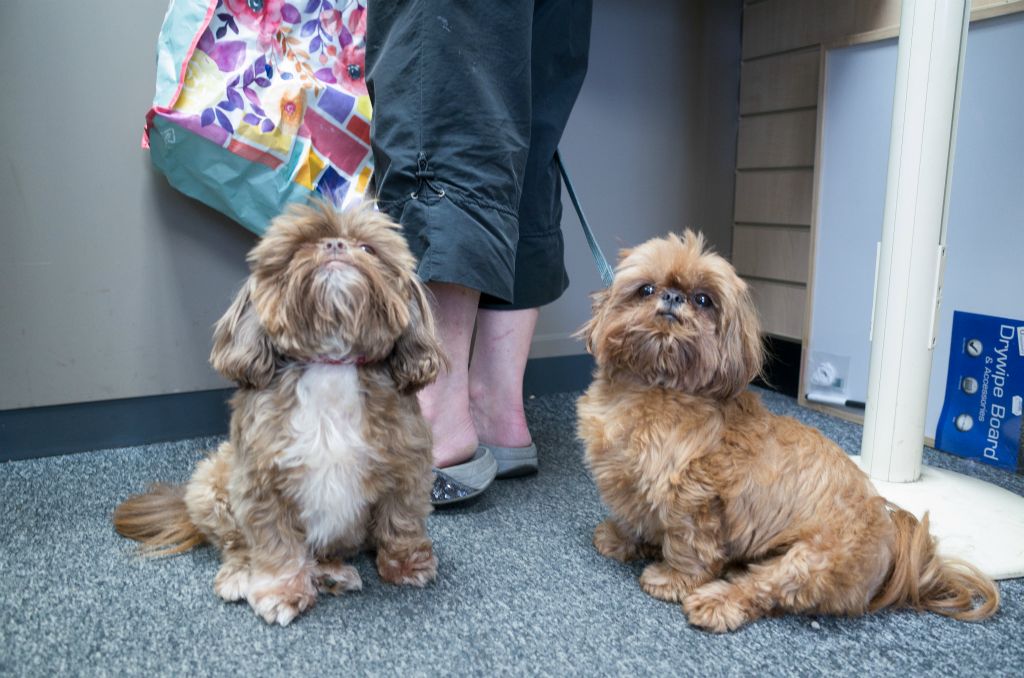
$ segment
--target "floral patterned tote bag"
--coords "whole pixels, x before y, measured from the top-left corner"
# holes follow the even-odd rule
[[[316,193],[342,208],[364,194],[373,168],[369,142],[371,109],[364,78],[365,0],[172,0],[159,35],[156,94],[146,122],[143,146],[150,149],[152,161],[175,188],[226,214],[259,235],[288,202],[305,200]]]

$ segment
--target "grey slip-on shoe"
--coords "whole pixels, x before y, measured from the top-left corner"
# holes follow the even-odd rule
[[[528,447],[503,447],[487,444],[482,446],[490,451],[497,463],[497,478],[502,479],[522,476],[536,473],[538,469],[538,452],[535,444],[531,443]]]
[[[432,505],[439,506],[452,504],[467,500],[479,495],[492,483],[498,473],[498,465],[493,454],[487,447],[480,446],[468,461],[448,467],[433,469],[434,479],[431,498]]]

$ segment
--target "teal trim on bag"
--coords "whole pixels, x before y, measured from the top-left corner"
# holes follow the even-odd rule
[[[243,158],[208,140],[158,116],[152,121],[156,133],[150,135],[150,153],[153,164],[165,175],[172,186],[183,193],[219,211],[258,235],[263,235],[272,219],[283,211],[287,204],[294,202],[306,203],[314,193],[270,168]],[[187,159],[187,163],[177,162],[176,157]]]
[[[178,90],[184,64],[191,59],[195,44],[208,23],[216,5],[216,0],[199,1],[195,0],[171,0],[163,22],[157,42],[157,60],[156,91],[153,105],[159,107],[171,106]]]

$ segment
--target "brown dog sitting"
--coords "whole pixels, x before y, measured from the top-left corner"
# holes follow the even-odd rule
[[[122,535],[140,541],[152,553],[175,553],[209,541],[221,551],[222,563],[213,587],[224,600],[246,600],[265,621],[285,625],[315,602],[318,590],[337,593],[362,587],[359,575],[344,559],[365,546],[376,550],[379,574],[385,582],[423,586],[435,577],[436,563],[424,524],[430,511],[431,433],[420,413],[415,392],[434,379],[443,362],[424,289],[414,273],[414,260],[396,224],[368,207],[340,214],[325,206],[295,207],[275,221],[249,256],[251,275],[216,327],[211,362],[218,371],[241,385],[233,398],[229,440],[199,465],[185,487],[158,485],[116,507],[113,524]]]
[[[580,332],[599,365],[593,384],[578,403],[578,431],[586,446],[586,460],[611,516],[596,528],[593,541],[600,554],[619,560],[652,558],[639,580],[644,591],[659,599],[681,602],[691,624],[716,632],[732,630],[763,615],[782,612],[857,615],[887,607],[911,607],[972,621],[992,615],[998,607],[998,591],[993,582],[970,565],[937,556],[926,518],[921,522],[879,496],[865,475],[832,440],[793,419],[772,415],[746,387],[762,367],[762,347],[756,313],[745,285],[726,260],[705,250],[703,237],[688,231],[684,235],[652,240],[622,254],[612,288],[595,295],[594,316]]]

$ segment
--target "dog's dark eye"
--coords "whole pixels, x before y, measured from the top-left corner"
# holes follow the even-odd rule
[[[371,245],[367,244],[362,244],[358,246],[365,252],[371,255],[376,255],[376,251]]]
[[[655,288],[652,284],[647,284],[640,288],[639,293],[640,297],[646,297],[651,295],[655,293]]]
[[[709,308],[713,307],[714,305],[713,301],[709,295],[705,293],[698,293],[694,295],[694,303],[700,307]]]

